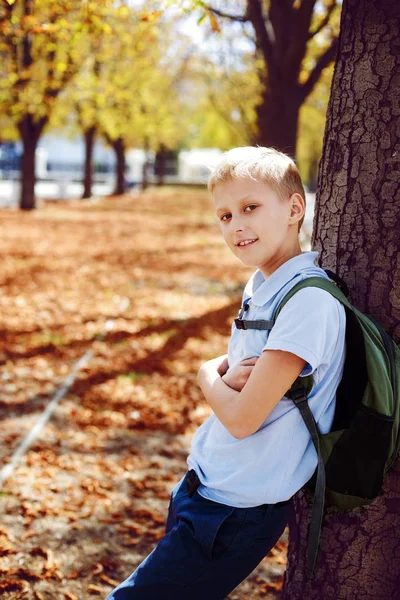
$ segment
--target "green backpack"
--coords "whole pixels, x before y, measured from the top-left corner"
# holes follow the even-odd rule
[[[329,433],[320,434],[306,398],[313,386],[313,376],[298,378],[285,395],[295,403],[309,431],[318,456],[318,464],[314,474],[306,485],[314,494],[308,543],[306,572],[308,579],[312,578],[317,556],[325,502],[342,510],[347,510],[371,503],[381,492],[384,477],[398,456],[400,447],[400,349],[381,325],[352,306],[347,297],[348,293],[346,284],[335,274],[326,269],[327,275],[336,282],[320,277],[309,277],[296,284],[285,296],[276,310],[272,321],[243,321],[244,307],[235,321],[239,329],[271,329],[284,305],[300,290],[307,287],[317,287],[327,291],[343,304],[346,314],[346,353],[343,374],[337,390],[334,419]]]
[[[334,419],[329,433],[320,434],[307,401],[307,396],[312,386],[312,376],[297,379],[286,395],[296,404],[311,435],[318,457],[318,465],[313,476],[306,485],[314,494],[307,554],[307,577],[312,578],[317,556],[325,499],[328,505],[347,510],[371,503],[381,492],[384,477],[398,456],[400,447],[400,349],[380,324],[353,307],[347,298],[347,285],[330,271],[326,271],[329,277],[335,280],[338,285],[322,277],[309,277],[293,287],[280,303],[273,318],[274,322],[285,304],[298,290],[311,286],[320,288],[330,293],[343,304],[346,314],[346,356],[342,378],[337,389]]]

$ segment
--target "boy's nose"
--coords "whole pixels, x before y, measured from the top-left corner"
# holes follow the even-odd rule
[[[237,219],[232,219],[232,227],[233,229],[236,233],[239,232],[243,231],[243,226],[240,219],[236,218]]]

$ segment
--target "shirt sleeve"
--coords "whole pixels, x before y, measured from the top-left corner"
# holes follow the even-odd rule
[[[304,288],[298,292],[291,298],[280,312],[263,350],[281,350],[290,352],[302,358],[307,364],[299,376],[303,377],[310,375],[324,362],[329,362],[335,347],[341,325],[340,310],[344,310],[341,304],[328,292],[319,288]]]

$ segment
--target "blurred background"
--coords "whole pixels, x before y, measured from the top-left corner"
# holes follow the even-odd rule
[[[3,0],[0,10],[0,205],[31,209],[36,205],[33,196],[44,198],[88,198],[95,194],[122,193],[131,188],[144,189],[149,183],[202,185],[221,152],[234,146],[254,144],[273,146],[296,157],[305,184],[311,193],[315,191],[340,18],[340,2],[329,0],[309,3],[235,0],[206,3],[198,0],[164,1],[69,0],[65,1]]]

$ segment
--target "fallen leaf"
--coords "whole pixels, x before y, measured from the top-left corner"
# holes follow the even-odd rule
[[[107,583],[115,587],[120,583],[107,576],[103,574],[103,575],[100,576],[100,579],[106,583]]]
[[[69,592],[63,592],[63,593],[65,600],[79,600],[78,596],[75,595]]]
[[[100,587],[92,584],[90,584],[87,589],[88,592],[92,594],[103,594],[104,590]]]

